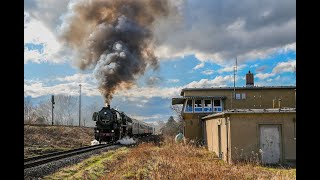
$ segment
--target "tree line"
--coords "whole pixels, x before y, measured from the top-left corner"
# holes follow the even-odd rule
[[[55,98],[54,110],[53,111],[54,120],[53,125],[72,125],[76,126],[79,125],[79,98],[75,96],[60,95],[56,95]],[[32,102],[30,97],[24,97],[24,124],[52,124],[52,105],[51,98],[48,99],[36,104]],[[95,124],[91,120],[93,112],[101,108],[98,103],[94,103],[90,104],[84,105],[81,108],[81,119],[80,126],[92,126]]]

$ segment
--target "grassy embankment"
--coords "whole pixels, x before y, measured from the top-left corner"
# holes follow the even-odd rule
[[[60,170],[60,171],[44,178],[47,179],[296,179],[296,169],[274,168],[262,167],[258,165],[250,164],[245,164],[229,165],[222,161],[217,159],[215,155],[204,148],[200,148],[189,144],[177,144],[171,139],[165,138],[165,140],[159,144],[149,143],[142,143],[135,147],[130,148],[126,147],[96,155],[80,163]]]
[[[60,126],[34,126],[24,125],[24,156],[25,158],[43,154],[53,152],[71,149],[85,146],[90,145],[91,141],[94,139],[94,135],[93,128],[66,127]]]

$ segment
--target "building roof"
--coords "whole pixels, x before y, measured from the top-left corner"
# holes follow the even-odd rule
[[[276,108],[273,108],[269,109],[229,109],[224,111],[220,113],[216,113],[208,115],[202,118],[202,120],[205,120],[213,117],[217,117],[229,114],[264,114],[269,113],[273,114],[278,113],[296,113],[296,109],[294,108],[280,108],[282,109]]]
[[[226,99],[226,96],[185,96],[187,97],[177,98],[172,98],[172,105],[179,104],[183,104],[185,99]]]
[[[248,90],[246,89],[296,89],[296,86],[245,86],[241,87],[235,87],[236,90],[244,89]],[[217,90],[232,90],[235,88],[233,87],[212,87],[210,88],[186,88],[182,89],[180,95],[183,96],[184,91],[200,91]]]

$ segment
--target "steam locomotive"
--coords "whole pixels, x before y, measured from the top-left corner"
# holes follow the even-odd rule
[[[124,113],[119,111],[112,108],[111,109],[109,104],[107,107],[103,107],[99,112],[94,112],[92,117],[93,121],[96,121],[96,126],[94,129],[95,138],[99,143],[104,142],[114,142],[126,136],[132,137],[135,136],[141,136],[150,135],[154,133],[155,129],[151,126],[141,121],[136,120],[129,117]]]

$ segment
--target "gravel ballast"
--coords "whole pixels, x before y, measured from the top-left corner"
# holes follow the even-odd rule
[[[38,166],[30,168],[24,169],[24,179],[33,179],[40,178],[47,175],[51,174],[55,172],[59,169],[63,167],[75,164],[90,157],[90,156],[111,150],[117,149],[121,147],[121,145],[114,145],[103,148],[95,150],[81,154],[65,158],[52,162],[48,163]]]

